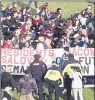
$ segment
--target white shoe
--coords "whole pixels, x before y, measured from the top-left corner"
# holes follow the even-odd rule
[[[66,89],[64,89],[62,93],[64,93],[62,94],[66,93]]]
[[[2,100],[8,100],[5,96]]]

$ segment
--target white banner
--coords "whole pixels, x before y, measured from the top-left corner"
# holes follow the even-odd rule
[[[20,75],[24,73],[23,72],[29,65],[34,59],[33,55],[34,56],[37,52],[38,53],[41,55],[41,60],[45,62],[48,66],[49,68],[52,61],[56,61],[56,63],[58,66],[59,67],[62,56],[64,54],[64,50],[62,49],[53,49],[37,50],[25,49],[21,50],[15,49],[1,49],[1,64],[3,69],[6,69],[6,65],[8,67],[10,67],[11,73]],[[92,48],[72,48],[74,49],[70,49],[70,52],[74,54],[75,59],[79,60],[82,66],[82,69],[83,75],[89,76],[93,76],[94,74],[94,49]]]

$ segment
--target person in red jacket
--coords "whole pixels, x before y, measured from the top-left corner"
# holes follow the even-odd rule
[[[5,40],[3,43],[2,48],[7,48],[12,49],[13,47],[11,40]]]
[[[33,17],[33,22],[32,20],[33,25],[38,25],[38,26],[42,24],[42,20],[40,16],[38,14],[34,16]]]

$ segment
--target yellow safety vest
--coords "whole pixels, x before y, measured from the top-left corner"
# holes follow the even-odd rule
[[[68,64],[65,68],[62,73],[62,74],[64,78],[64,74],[66,71],[68,75],[72,74],[73,73],[73,69],[71,67],[73,66],[81,68],[81,65],[77,63],[73,63],[75,64]]]
[[[62,77],[59,71],[55,70],[48,70],[48,71],[45,76],[45,78],[50,79],[48,80],[56,81],[60,79],[62,79]]]

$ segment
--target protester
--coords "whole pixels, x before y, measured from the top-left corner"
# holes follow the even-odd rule
[[[15,35],[15,33],[19,30],[20,32],[18,37],[17,38],[19,42],[18,44],[14,43],[16,41],[11,41],[11,44],[13,44],[13,47],[11,48],[17,49],[15,48],[22,49],[26,47],[25,44],[28,41],[26,40],[34,41],[39,39],[39,37],[44,37],[44,45],[45,43],[44,49],[63,48],[63,46],[69,45],[71,47],[77,47],[75,46],[82,47],[88,47],[93,48],[94,46],[92,41],[94,41],[94,34],[93,34],[95,30],[94,29],[94,16],[91,12],[92,6],[90,3],[87,8],[81,11],[78,11],[73,15],[69,18],[65,20],[61,19],[63,18],[62,13],[62,9],[58,7],[56,11],[52,11],[49,9],[49,5],[47,2],[45,3],[40,7],[38,5],[38,0],[34,0],[36,8],[41,10],[40,11],[39,13],[38,11],[34,13],[33,12],[30,6],[33,1],[31,0],[30,0],[27,6],[23,8],[18,9],[17,7],[17,3],[18,2],[14,1],[5,8],[2,6],[1,12],[2,34],[4,38],[4,41],[6,36],[8,40],[9,35]],[[30,44],[27,48],[31,47],[33,45]],[[26,22],[26,26],[25,24]],[[34,49],[36,49],[35,47]],[[22,34],[23,33],[25,34]]]
[[[52,65],[48,70],[44,78],[45,78],[45,79],[49,84],[48,88],[49,94],[48,100],[51,100],[52,98],[53,92],[55,89],[55,100],[59,100],[59,95],[60,91],[59,90],[59,86],[62,82],[62,77],[60,71],[57,66],[55,62],[52,62]]]
[[[29,70],[32,76],[36,81],[38,89],[39,99],[41,100],[45,100],[45,98],[43,92],[44,92],[43,89],[43,80],[47,70],[47,68],[46,64],[42,61],[40,61],[40,55],[39,54],[35,54],[34,56],[34,60],[30,65]]]
[[[16,89],[16,85],[12,75],[10,73],[10,67],[8,66],[6,66],[5,71],[4,70],[1,74],[1,82],[2,96],[3,99],[11,100],[12,98],[12,92]]]
[[[65,63],[64,64],[64,69],[62,73],[62,74],[64,78],[64,87],[67,91],[67,100],[71,100],[71,93],[72,83],[72,79],[68,76],[71,75],[73,72],[74,71],[70,68],[73,66],[81,68],[80,62],[74,59],[74,55],[73,54],[69,54],[68,56],[69,60]]]
[[[78,100],[78,96],[80,100],[83,100],[82,87],[83,86],[82,83],[82,76],[83,78],[81,71],[79,67],[74,66],[72,67],[73,71],[73,72],[70,76],[70,77],[72,80],[72,86],[74,95],[74,99],[77,100]]]
[[[36,82],[34,78],[32,78],[32,75],[30,75],[28,70],[26,70],[24,71],[25,75],[25,76],[19,80],[19,87],[18,85],[19,89],[18,89],[20,93],[20,100],[35,100],[33,96],[33,92],[35,92],[37,95],[37,86]]]

